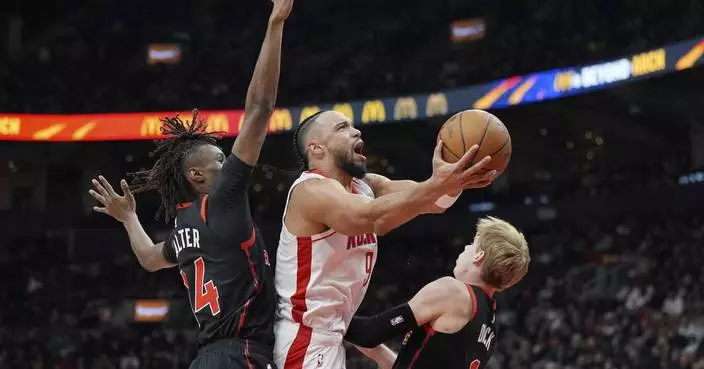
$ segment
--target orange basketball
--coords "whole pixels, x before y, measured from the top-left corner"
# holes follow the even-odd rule
[[[443,141],[442,157],[445,161],[453,163],[459,160],[465,152],[475,144],[479,145],[479,150],[473,162],[479,161],[487,155],[493,157],[486,170],[496,170],[500,174],[505,170],[509,162],[512,150],[511,139],[508,131],[504,124],[494,115],[482,110],[467,110],[455,114],[444,123],[437,137]]]

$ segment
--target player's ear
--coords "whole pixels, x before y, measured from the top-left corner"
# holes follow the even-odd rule
[[[197,167],[192,167],[188,169],[187,174],[189,180],[194,182],[197,183],[204,183],[206,180],[203,170]]]
[[[324,150],[323,146],[317,143],[310,143],[308,147],[309,152],[314,156],[320,156],[324,154]]]
[[[485,256],[485,252],[482,250],[476,250],[473,257],[473,263],[476,264],[481,264],[484,260]]]

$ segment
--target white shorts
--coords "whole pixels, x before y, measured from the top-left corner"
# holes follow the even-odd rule
[[[343,337],[341,333],[323,332],[286,320],[278,320],[274,326],[275,339],[274,360],[278,369],[346,369],[346,355],[343,343]]]

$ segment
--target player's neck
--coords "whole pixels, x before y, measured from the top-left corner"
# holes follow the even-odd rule
[[[347,188],[350,186],[353,177],[333,163],[321,162],[311,167],[311,172],[316,172],[328,178],[335,179]]]
[[[457,276],[456,278],[466,284],[478,287],[482,289],[490,298],[493,298],[494,293],[496,292],[496,288],[491,287],[482,280],[480,276],[471,273],[461,276]]]

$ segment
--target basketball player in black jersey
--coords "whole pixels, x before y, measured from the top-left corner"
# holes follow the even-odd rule
[[[275,0],[267,30],[248,90],[245,105],[245,121],[228,157],[215,144],[215,137],[206,133],[206,123],[198,118],[196,110],[190,124],[176,117],[163,120],[162,132],[170,137],[160,143],[154,153],[158,158],[153,168],[136,174],[134,183],[130,186],[122,179],[121,184],[124,195],[118,195],[104,177],[92,181],[95,188],[89,193],[103,205],[93,210],[111,216],[123,223],[128,233],[132,248],[142,266],[150,272],[178,265],[195,316],[200,329],[198,339],[201,349],[190,367],[197,369],[272,368],[273,326],[276,298],[270,261],[261,237],[252,220],[247,191],[250,176],[259,156],[277,95],[283,25],[292,8],[293,0]],[[135,211],[136,207],[133,193],[156,189],[162,197],[158,215],[176,219],[174,228],[167,241],[154,244],[142,227]]]
[[[344,339],[354,344],[366,355],[375,360],[381,369],[481,369],[485,368],[496,345],[495,304],[493,294],[512,286],[526,275],[530,259],[527,243],[523,235],[510,224],[500,219],[490,217],[479,220],[474,241],[459,255],[453,272],[454,277],[445,277],[432,282],[421,289],[409,302],[372,317],[354,317]],[[406,333],[401,350],[397,356],[382,343],[396,336]]]

